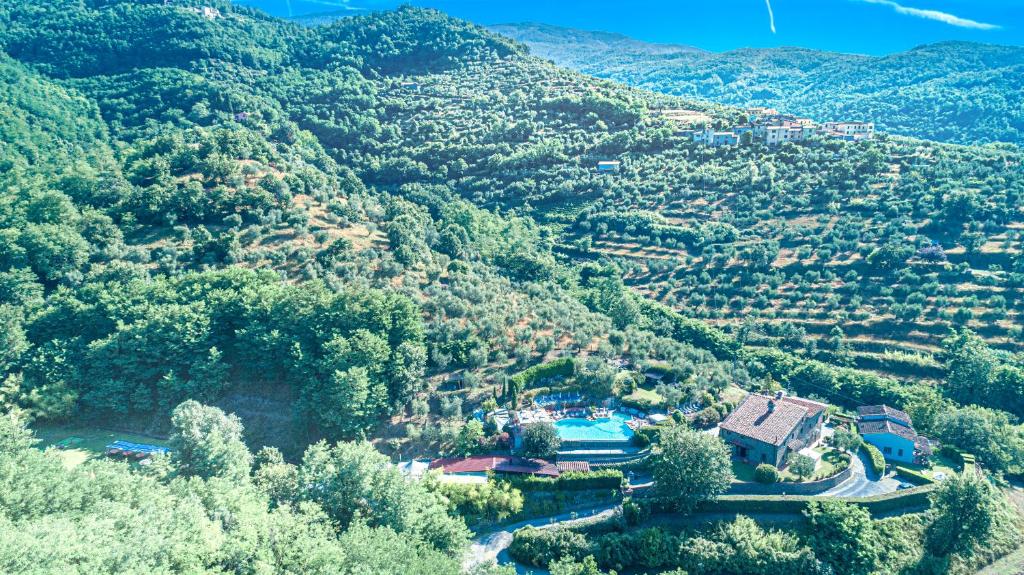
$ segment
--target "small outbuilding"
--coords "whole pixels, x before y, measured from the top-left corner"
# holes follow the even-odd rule
[[[930,441],[916,433],[910,416],[904,412],[886,405],[870,405],[857,408],[857,429],[865,441],[879,449],[885,459],[905,463],[915,463],[927,458],[931,453]]]
[[[545,477],[558,477],[560,473],[556,465],[544,460],[510,456],[500,456],[484,455],[461,458],[439,459],[431,462],[429,466],[431,470],[440,469],[445,475],[485,475],[489,472],[500,474],[510,474],[531,475]]]

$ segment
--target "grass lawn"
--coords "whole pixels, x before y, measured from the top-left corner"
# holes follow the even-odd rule
[[[94,457],[102,457],[105,452],[105,446],[117,440],[164,446],[166,441],[146,436],[128,433],[116,432],[95,428],[70,425],[49,425],[45,424],[31,427],[40,441],[37,445],[41,449],[62,444],[67,445],[64,449],[56,451],[62,459],[66,467],[74,467]]]
[[[755,466],[748,464],[742,462],[734,459],[731,463],[732,465],[732,470],[736,481],[749,482],[755,482],[754,476]]]
[[[842,454],[838,451],[834,449],[819,446],[813,449],[822,454],[822,456],[815,470],[814,476],[807,479],[812,479],[815,477],[822,479],[830,477],[836,473],[843,460]]]
[[[662,404],[664,399],[650,387],[637,387],[633,393],[623,397],[622,399],[627,401],[642,402],[646,402],[654,406],[658,406]]]
[[[838,451],[819,447],[814,450],[824,453],[813,475],[804,480],[811,481],[814,477],[825,478],[835,474],[841,455]],[[755,465],[746,464],[736,460],[732,460],[732,469],[736,481],[740,481],[751,482],[755,481],[754,477]],[[779,470],[780,481],[799,482],[799,477],[791,472],[787,469]]]
[[[747,392],[735,385],[729,385],[722,393],[720,398],[724,401],[729,401],[737,405],[747,394]]]
[[[943,473],[948,477],[959,473],[960,466],[955,462],[938,454],[934,454],[931,459],[932,465],[929,467],[919,465],[901,464],[901,466],[917,471],[934,480],[934,475],[939,472]]]

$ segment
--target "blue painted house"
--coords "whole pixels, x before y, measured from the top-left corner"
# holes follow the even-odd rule
[[[925,459],[932,452],[927,438],[917,434],[910,418],[906,413],[885,405],[859,406],[857,421],[858,430],[866,442],[878,448],[886,460],[904,463],[914,463]]]

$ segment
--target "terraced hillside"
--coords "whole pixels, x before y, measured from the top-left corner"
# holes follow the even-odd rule
[[[707,177],[682,179],[667,170],[638,177],[668,179],[666,194],[581,214],[573,224],[576,252],[612,258],[624,267],[629,285],[673,307],[735,330],[750,342],[830,355],[834,360],[898,375],[937,377],[941,374],[934,356],[951,326],[967,326],[983,335],[991,345],[1013,352],[1020,351],[1021,336],[1019,259],[1021,231],[1016,210],[1007,211],[1021,182],[1020,155],[1011,149],[975,151],[993,171],[987,174],[963,166],[963,150],[889,138],[859,147],[826,143],[776,152],[740,150],[711,152],[690,148],[679,155],[710,153],[713,158],[701,166]],[[919,186],[921,181],[947,181],[949,188]],[[797,153],[805,163],[795,172],[791,163]],[[840,155],[853,160],[854,164],[832,160]],[[972,215],[964,219],[963,204]]]
[[[943,368],[935,356],[952,326],[970,326],[996,348],[1020,352],[1020,235],[1021,152],[1012,146],[963,147],[885,136],[869,143],[818,142],[781,147],[702,148],[676,135],[680,123],[662,110],[692,110],[727,125],[739,111],[624,90],[614,84],[595,83],[530,60],[481,64],[444,75],[405,77],[417,87],[392,90],[397,116],[402,133],[394,148],[408,150],[419,165],[446,170],[448,184],[479,205],[517,208],[552,226],[561,254],[577,260],[613,260],[623,268],[628,286],[686,313],[736,331],[752,344],[783,347],[901,377],[940,379]],[[622,160],[620,172],[597,173],[596,162],[605,159]],[[471,97],[482,85],[492,96],[486,108]],[[591,110],[581,117],[573,107]]]

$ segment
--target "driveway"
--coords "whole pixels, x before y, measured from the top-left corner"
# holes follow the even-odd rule
[[[503,564],[512,562],[506,551],[513,541],[513,533],[517,530],[527,526],[542,528],[571,525],[577,522],[592,518],[608,518],[619,512],[620,507],[618,503],[596,508],[566,512],[559,515],[543,518],[532,519],[500,527],[500,530],[478,535],[471,542],[470,548],[463,563],[464,570],[468,571],[477,565],[491,563],[497,560]],[[533,567],[526,569],[523,565],[515,564],[518,573],[532,573],[539,575],[547,571]]]
[[[862,451],[858,450],[857,457],[852,458],[851,463],[852,474],[848,480],[833,488],[820,494],[824,496],[841,497],[867,497],[897,491],[899,482],[891,477],[881,477],[871,469],[870,461]]]

